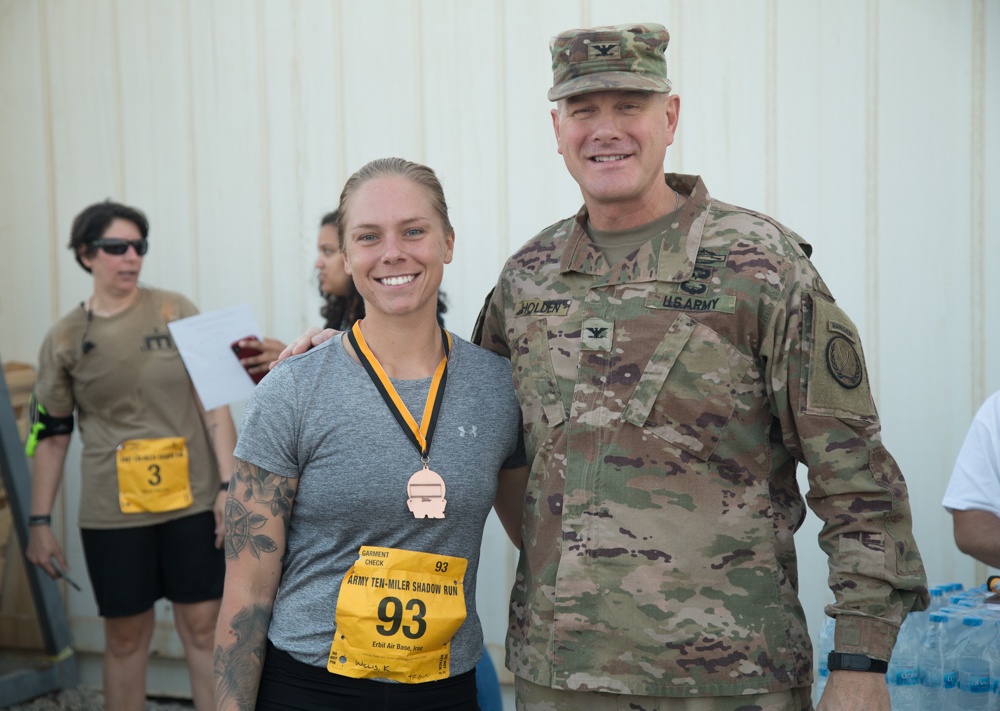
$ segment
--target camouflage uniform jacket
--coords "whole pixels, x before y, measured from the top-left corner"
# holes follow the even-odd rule
[[[882,445],[857,330],[835,302],[806,255],[810,249],[799,237],[765,216],[713,200],[697,176],[667,175],[669,185],[689,196],[675,223],[620,264],[610,266],[585,233],[586,210],[541,232],[508,260],[483,316],[483,345],[510,358],[523,417],[531,471],[526,499],[522,552],[512,593],[506,663],[516,675],[548,687],[656,696],[720,696],[778,691],[810,684],[812,652],[800,603],[793,537],[806,513],[796,479],[796,462],[809,466],[809,506],[824,520],[820,543],[829,558],[838,650],[888,659],[902,618],[911,607],[926,607],[926,579],[914,540],[905,483],[894,460]]]

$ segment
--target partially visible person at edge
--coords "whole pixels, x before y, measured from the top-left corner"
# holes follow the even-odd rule
[[[339,210],[333,210],[322,217],[317,238],[318,255],[314,266],[317,271],[319,293],[325,299],[320,314],[324,320],[324,328],[343,330],[349,329],[356,321],[364,317],[364,302],[350,275],[345,272],[339,244],[338,223]],[[245,339],[240,342],[240,347],[259,350],[259,354],[243,358],[239,361],[252,373],[267,372],[271,363],[277,360],[286,345],[277,339],[266,337],[262,340]],[[447,312],[444,296],[441,292],[438,298],[438,320],[443,325],[442,315]]]
[[[224,488],[234,464],[235,429],[228,406],[204,411],[168,330],[167,323],[199,313],[193,304],[180,294],[138,285],[148,243],[148,218],[138,209],[108,201],[89,206],[74,219],[69,246],[81,267],[93,276],[93,293],[53,326],[41,347],[35,392],[35,420],[28,448],[33,457],[27,558],[54,579],[70,567],[51,527],[51,513],[63,475],[75,411],[79,419],[82,444],[79,522],[85,559],[104,628],[103,684],[106,708],[113,711],[142,709],[145,703],[147,659],[155,622],[154,603],[162,597],[172,601],[175,625],[184,649],[195,707],[201,711],[213,708],[212,645],[224,578],[223,531]]]
[[[368,163],[348,180],[340,197],[340,245],[344,266],[365,301],[365,315],[348,332],[309,353],[278,365],[256,388],[248,404],[235,454],[238,458],[226,514],[226,589],[216,637],[215,668],[219,709],[477,709],[475,667],[484,646],[475,604],[476,573],[484,523],[492,505],[517,546],[527,470],[509,363],[445,331],[437,321],[437,298],[444,265],[450,263],[455,239],[442,189],[432,169],[393,157]]]
[[[837,619],[832,669],[819,710],[889,711],[884,673],[903,617],[928,605],[925,571],[912,533],[906,483],[883,444],[857,329],[837,304],[810,260],[811,246],[770,217],[713,199],[699,176],[662,173],[665,155],[678,127],[680,98],[670,92],[665,56],[669,35],[660,24],[633,24],[564,31],[550,42],[554,82],[548,94],[557,147],[584,198],[578,214],[544,229],[508,260],[477,327],[482,345],[511,359],[532,470],[525,503],[522,550],[511,602],[506,661],[515,678],[519,710],[644,708],[674,711],[798,711],[811,708],[812,651],[800,602],[793,536],[809,507],[825,522],[818,540],[828,556],[833,603],[825,612]],[[799,461],[808,466],[810,488],[804,502],[794,475]],[[298,351],[329,336],[309,332],[288,349]]]
[[[942,503],[953,517],[953,534],[957,547],[964,553],[994,568],[1000,568],[1000,391],[987,398],[977,411],[956,460]]]

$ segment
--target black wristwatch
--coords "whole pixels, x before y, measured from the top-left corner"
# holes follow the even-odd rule
[[[830,671],[841,670],[852,671],[871,672],[885,674],[888,669],[888,662],[882,660],[874,659],[865,655],[838,652],[834,651],[829,653],[828,660],[828,667]]]

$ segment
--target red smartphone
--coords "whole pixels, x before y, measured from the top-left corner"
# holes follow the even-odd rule
[[[260,341],[259,337],[255,335],[247,335],[235,341],[229,346],[238,359],[259,355],[264,351],[256,348],[240,347],[239,342],[245,340],[255,340]],[[255,384],[260,382],[267,374],[267,370],[255,373],[251,373],[245,365],[244,367],[247,373]]]

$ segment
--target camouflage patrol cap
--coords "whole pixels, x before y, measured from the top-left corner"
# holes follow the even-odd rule
[[[669,93],[671,84],[667,78],[665,53],[669,40],[669,33],[661,24],[645,23],[568,30],[551,39],[550,45],[553,73],[553,86],[548,93],[548,100],[554,101],[571,96],[598,91],[621,89]]]

